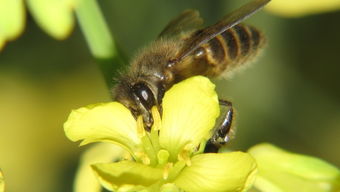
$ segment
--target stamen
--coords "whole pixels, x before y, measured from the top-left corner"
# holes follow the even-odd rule
[[[148,165],[150,164],[150,157],[149,159],[148,155],[143,152],[135,152],[135,156],[139,159],[136,159],[138,163],[139,162],[141,161],[143,164]]]
[[[178,160],[180,161],[184,161],[187,166],[191,166],[191,163],[190,156],[192,152],[193,147],[191,143],[190,143],[186,145],[185,145],[182,150],[178,155]]]
[[[154,165],[157,163],[157,158],[155,149],[154,149],[152,144],[148,135],[145,136],[141,138],[142,140],[143,148],[147,155],[149,159],[149,164]]]
[[[164,168],[163,173],[163,178],[164,180],[168,179],[171,168],[172,170],[173,164],[174,163],[167,163]]]
[[[159,112],[156,106],[153,106],[151,110],[152,115],[154,122],[152,128],[152,130],[157,131],[161,129],[161,117]]]
[[[193,153],[193,155],[199,154],[204,152],[206,145],[208,141],[207,140],[203,140],[199,145],[199,146],[196,152]]]
[[[150,137],[151,142],[155,151],[159,151],[161,148],[159,142],[159,138],[158,131],[151,130]]]
[[[158,110],[156,106],[152,107],[151,111],[154,122],[152,128],[151,127],[150,137],[152,144],[155,150],[155,151],[159,151],[161,148],[159,142],[159,132],[161,128],[161,118]]]
[[[142,116],[138,116],[137,121],[137,132],[139,137],[141,138],[145,136],[145,130]]]
[[[141,139],[143,148],[145,152],[144,155],[142,161],[144,164],[148,164],[155,165],[157,162],[156,152],[150,139],[150,135],[146,133],[145,129],[144,128],[143,120],[142,116],[138,116],[137,121],[137,131],[138,135]],[[148,159],[144,158],[145,155],[147,158]]]
[[[182,170],[185,166],[186,165],[184,161],[177,161],[172,167],[172,168],[168,174],[168,180],[170,180],[170,181],[174,179],[180,174]]]
[[[159,151],[157,155],[158,160],[158,164],[163,165],[168,162],[169,156],[170,156],[169,152],[163,149]]]

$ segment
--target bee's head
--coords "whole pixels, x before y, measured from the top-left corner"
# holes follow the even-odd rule
[[[117,86],[115,92],[116,96],[115,97],[116,100],[121,103],[131,111],[135,118],[136,118],[140,115],[142,115],[144,123],[149,129],[153,123],[153,120],[151,114],[151,109],[154,105],[158,104],[156,102],[155,94],[153,92],[151,87],[145,82],[141,81],[134,83],[121,81]]]

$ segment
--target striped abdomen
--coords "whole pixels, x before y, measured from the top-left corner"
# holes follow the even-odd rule
[[[208,70],[205,75],[214,77],[219,75],[224,72],[228,72],[232,70],[236,67],[240,66],[252,59],[258,52],[263,46],[265,40],[261,32],[259,32],[256,28],[246,25],[240,24],[229,29],[212,39],[208,42],[200,47],[201,51],[205,52],[207,54],[200,54],[197,51],[195,56],[199,63],[207,65]]]

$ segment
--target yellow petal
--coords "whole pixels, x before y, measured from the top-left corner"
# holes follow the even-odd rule
[[[116,145],[104,143],[98,143],[90,148],[83,154],[81,159],[81,163],[77,171],[76,177],[74,185],[74,192],[98,192],[102,191],[101,186],[97,178],[93,172],[90,165],[97,163],[104,163],[111,162],[119,160],[128,156],[127,152],[118,146]]]
[[[0,36],[5,40],[12,40],[21,34],[24,28],[25,20],[25,13],[24,4],[23,0],[0,0]],[[0,43],[0,49],[1,47],[1,41]]]
[[[40,26],[46,32],[53,37],[57,39],[65,39],[70,33],[73,28],[74,22],[73,9],[76,0],[27,0],[27,4],[29,9],[36,21]]]
[[[217,94],[214,89],[215,85],[210,82],[206,77],[196,76],[174,85],[170,90],[166,92],[163,100],[163,104],[162,127],[160,131],[160,145],[170,152],[170,160],[175,161],[179,152],[182,150],[185,145],[190,144],[195,147],[204,139],[209,138],[209,131],[213,128],[215,121],[219,114],[219,107]]]
[[[195,155],[192,159],[192,165],[184,168],[180,174],[174,182],[180,188],[187,192],[205,192],[209,191],[218,192],[236,192],[245,191],[249,189],[252,185],[255,179],[256,167],[255,161],[249,154],[241,152],[233,152],[229,153],[211,153]]]
[[[0,34],[0,52],[2,50],[5,44],[5,40],[3,36]]]
[[[160,191],[163,192],[180,192],[180,191],[177,186],[172,183],[169,183],[162,185]]]
[[[0,171],[0,192],[4,192],[5,188],[5,184],[3,176],[1,170]]]
[[[117,102],[112,102],[108,103],[104,103],[81,108],[72,111],[64,125],[64,130],[68,138],[73,141],[83,140],[82,144],[101,141],[116,143],[129,150],[130,152],[137,148],[141,141],[137,134],[136,122],[131,113],[128,109],[121,104]]]
[[[340,1],[338,0],[273,0],[264,8],[271,12],[282,16],[289,17],[297,17],[306,15],[319,13],[331,11],[338,10],[340,9]]]
[[[269,144],[260,144],[249,149],[249,153],[254,157],[258,165],[259,172],[259,176],[254,185],[263,192],[283,192],[287,191],[294,192],[327,192],[340,191],[340,173],[339,169],[317,158],[304,155],[291,153],[278,148]]]
[[[158,168],[155,168],[142,164],[131,161],[123,161],[116,163],[100,164],[96,164],[92,166],[92,167],[95,172],[99,177],[100,181],[106,189],[117,191],[115,190],[128,191],[138,191],[150,186],[156,183],[162,179],[162,169]]]

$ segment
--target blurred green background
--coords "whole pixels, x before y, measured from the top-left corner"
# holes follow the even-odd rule
[[[217,87],[220,97],[233,101],[237,114],[237,134],[231,148],[245,150],[255,144],[262,142],[270,142],[288,150],[320,157],[340,168],[340,75],[340,33],[340,11],[316,15],[295,19],[286,19],[275,16],[265,11],[261,11],[246,21],[262,30],[268,38],[268,44],[262,55],[251,67],[237,74],[230,80],[217,80]],[[65,137],[62,125],[71,110],[89,104],[110,101],[110,92],[105,85],[105,81],[98,66],[90,53],[83,36],[78,26],[69,38],[63,41],[57,41],[46,35],[29,16],[24,34],[14,42],[10,42],[0,54],[0,166],[4,173],[8,192],[30,191],[39,192],[70,192],[79,157],[85,147],[80,148]],[[158,1],[154,0],[132,1],[103,0],[99,3],[120,50],[129,58],[140,48],[152,41],[167,23],[172,18],[185,9],[192,8],[198,9],[207,24],[213,24],[225,14],[248,1],[228,1],[224,0],[204,1]]]

